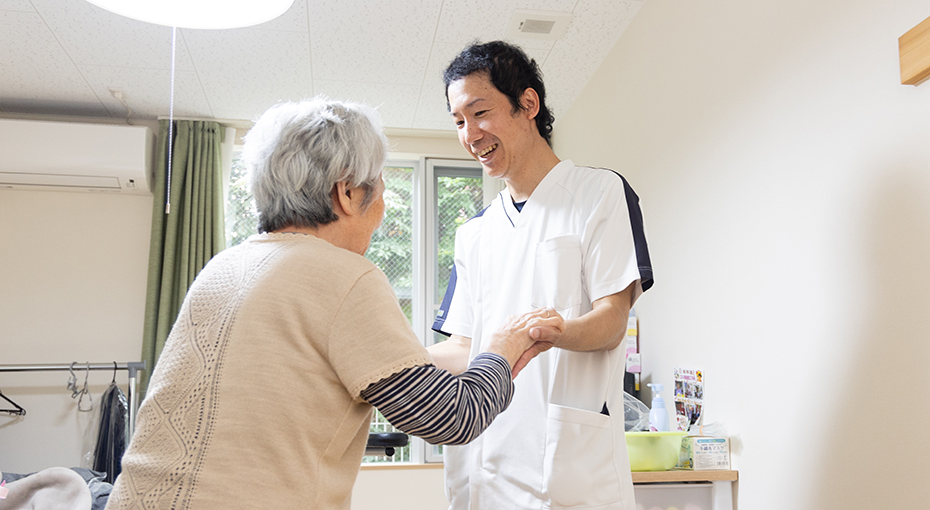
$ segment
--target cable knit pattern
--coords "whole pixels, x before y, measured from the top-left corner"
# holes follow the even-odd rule
[[[263,234],[219,254],[203,270],[190,289],[152,377],[120,475],[116,482],[107,509],[179,510],[209,508],[346,508],[366,440],[371,407],[358,396],[359,385],[378,376],[390,376],[406,367],[429,364],[430,358],[413,334],[384,275],[367,260],[307,235]]]
[[[252,278],[269,258],[248,260],[235,257],[235,252],[225,252],[211,267],[212,271],[195,281],[190,290],[190,298],[185,300],[150,383],[148,392],[151,396],[140,410],[136,433],[132,439],[135,446],[162,460],[159,464],[140,464],[131,476],[124,477],[116,493],[119,499],[132,500],[134,496],[143,496],[135,508],[189,508],[206,452],[210,447],[226,348],[235,311],[242,297],[236,290],[237,286]]]

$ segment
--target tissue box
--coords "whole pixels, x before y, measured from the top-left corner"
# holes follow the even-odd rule
[[[678,467],[683,469],[704,470],[730,470],[729,438],[697,436],[695,437],[687,437],[682,440],[682,447]]]

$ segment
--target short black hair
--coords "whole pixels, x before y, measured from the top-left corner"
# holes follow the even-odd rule
[[[529,58],[520,47],[501,41],[494,41],[482,44],[475,42],[464,49],[448,66],[443,73],[447,103],[447,108],[451,109],[448,99],[448,90],[450,83],[475,73],[486,73],[493,85],[510,99],[513,114],[524,108],[520,101],[520,97],[526,89],[531,88],[535,90],[539,98],[539,112],[535,119],[539,133],[550,146],[552,129],[554,118],[545,101],[546,95],[541,72],[535,60]]]

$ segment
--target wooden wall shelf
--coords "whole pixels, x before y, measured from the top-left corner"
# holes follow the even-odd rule
[[[673,470],[669,471],[649,472],[632,472],[633,483],[689,482],[738,481],[738,471],[732,470],[701,470],[697,471],[687,470]]]
[[[930,77],[930,16],[922,22],[907,32],[899,38],[899,54],[902,84],[918,85]]]

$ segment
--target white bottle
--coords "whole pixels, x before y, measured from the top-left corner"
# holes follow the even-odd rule
[[[649,419],[650,431],[655,431],[662,432],[669,431],[669,416],[663,399],[659,392],[663,390],[663,385],[658,383],[647,384],[653,391],[653,396],[651,408],[649,415]]]

